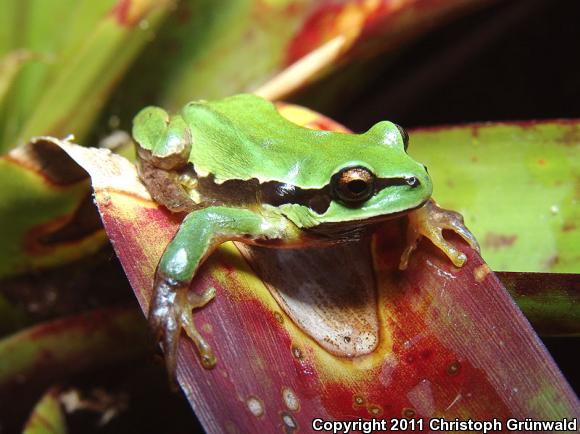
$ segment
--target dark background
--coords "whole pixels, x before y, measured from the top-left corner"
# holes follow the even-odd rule
[[[404,47],[393,62],[373,62],[376,73],[364,90],[348,104],[338,105],[342,109],[334,114],[337,119],[355,130],[365,130],[377,121],[387,118],[407,127],[498,120],[521,120],[580,117],[580,3],[576,0],[507,0],[445,25]]]

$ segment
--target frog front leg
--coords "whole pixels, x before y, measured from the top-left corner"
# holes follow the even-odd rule
[[[285,237],[288,223],[283,217],[276,215],[262,215],[249,210],[223,207],[209,207],[191,213],[184,219],[177,233],[164,252],[156,271],[152,299],[149,312],[149,322],[157,338],[162,342],[169,374],[174,377],[176,362],[176,354],[181,328],[185,331],[197,347],[202,366],[210,370],[217,363],[212,349],[195,327],[192,315],[192,310],[206,305],[216,295],[213,288],[207,289],[201,295],[190,291],[190,284],[198,268],[214,249],[224,242],[243,238],[246,242],[254,240],[279,239]]]
[[[464,265],[466,258],[465,254],[460,251],[443,238],[442,231],[446,229],[451,230],[459,235],[475,250],[479,251],[479,246],[477,241],[473,235],[464,225],[463,217],[459,213],[440,208],[433,200],[429,200],[426,204],[408,214],[407,245],[401,257],[400,262],[399,269],[406,270],[410,256],[417,246],[422,236],[424,236],[432,241],[434,245],[444,252],[456,267],[460,267]]]

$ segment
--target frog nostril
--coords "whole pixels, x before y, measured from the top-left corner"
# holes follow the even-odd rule
[[[426,173],[428,173],[428,169],[426,165],[423,165],[423,167]]]
[[[411,187],[416,187],[420,184],[419,180],[415,177],[414,176],[410,176],[410,177],[405,178],[405,182]]]

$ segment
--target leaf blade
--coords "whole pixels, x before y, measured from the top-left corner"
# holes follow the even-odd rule
[[[515,271],[574,273],[580,272],[580,212],[575,203],[580,175],[580,161],[577,157],[580,146],[580,123],[576,120],[555,121],[491,123],[417,130],[412,132],[409,153],[429,167],[435,186],[434,196],[443,206],[456,209],[464,215],[467,225],[480,240],[483,254],[495,271]]]

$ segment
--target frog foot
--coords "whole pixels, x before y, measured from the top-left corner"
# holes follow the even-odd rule
[[[459,235],[475,250],[479,252],[479,246],[474,236],[464,225],[463,217],[459,213],[441,208],[431,199],[424,206],[413,211],[408,214],[409,222],[407,232],[407,245],[401,257],[399,269],[403,270],[407,268],[410,256],[417,246],[422,236],[424,236],[431,240],[435,246],[442,250],[456,267],[462,267],[466,260],[466,255],[444,239],[442,232],[446,229],[451,230]]]
[[[173,382],[175,378],[176,358],[180,334],[183,329],[196,346],[202,366],[207,369],[212,369],[216,363],[216,358],[210,346],[197,330],[193,321],[192,310],[204,306],[215,297],[215,289],[211,287],[207,289],[200,295],[189,290],[189,283],[179,282],[158,274],[155,281],[155,293],[149,313],[149,322],[157,341],[161,342],[165,355],[168,373]]]

